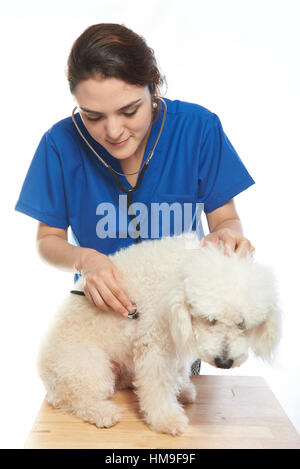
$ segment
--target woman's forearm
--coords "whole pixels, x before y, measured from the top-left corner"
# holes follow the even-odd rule
[[[71,244],[66,240],[58,236],[54,235],[48,235],[43,237],[37,241],[37,246],[38,252],[40,256],[45,262],[62,270],[70,272],[77,272],[81,270],[81,264],[82,256],[88,251],[95,251],[92,249],[79,247]]]
[[[84,293],[93,306],[96,306],[105,311],[109,311],[113,310],[119,313],[128,318],[128,313],[132,313],[136,311],[136,306],[131,302],[126,293],[119,284],[121,278],[119,273],[115,266],[108,256],[93,249],[80,247],[71,245],[67,240],[57,235],[50,234],[39,238],[37,242],[38,251],[42,259],[49,264],[65,271],[80,272],[85,279]]]

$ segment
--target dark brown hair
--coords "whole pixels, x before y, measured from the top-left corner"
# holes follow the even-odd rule
[[[152,97],[159,94],[159,87],[165,82],[165,78],[161,75],[157,65],[153,50],[147,44],[144,38],[134,32],[123,25],[111,23],[100,23],[89,27],[75,40],[68,58],[67,76],[71,93],[73,94],[78,83],[83,80],[99,75],[105,78],[113,77],[121,79],[127,83],[142,86],[148,86]]]

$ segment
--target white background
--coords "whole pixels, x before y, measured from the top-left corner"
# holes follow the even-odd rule
[[[84,0],[12,1],[2,4],[0,13],[1,55],[1,185],[1,293],[2,301],[0,330],[1,364],[1,448],[22,448],[44,395],[44,389],[37,375],[35,363],[39,342],[58,305],[72,285],[73,275],[45,265],[36,254],[35,241],[37,221],[13,210],[33,154],[44,132],[57,121],[70,115],[74,102],[69,92],[65,72],[67,57],[73,42],[89,25],[102,22],[123,23],[143,36],[154,50],[161,70],[167,76],[168,86],[166,97],[194,102],[202,105],[219,115],[225,131],[256,183],[235,199],[244,228],[244,232],[256,248],[256,259],[273,266],[277,274],[283,311],[283,336],[276,360],[271,367],[251,357],[240,369],[221,371],[203,364],[202,374],[222,374],[261,375],[265,378],[296,428],[300,431],[299,308],[299,150],[299,86],[300,80],[299,57],[300,34],[299,1],[287,0],[156,0]]]

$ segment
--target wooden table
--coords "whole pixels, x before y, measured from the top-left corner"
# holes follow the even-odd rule
[[[192,381],[196,384],[198,392],[196,403],[184,406],[189,419],[189,425],[184,435],[176,436],[156,433],[150,430],[140,417],[136,395],[130,390],[119,391],[112,399],[123,408],[123,419],[115,426],[108,429],[100,429],[75,417],[53,408],[44,400],[25,445],[26,449],[50,448],[65,449],[126,449],[142,449],[146,448],[157,449],[182,449],[263,448],[289,448],[300,449],[300,437],[263,378],[259,377],[223,376],[194,376]]]

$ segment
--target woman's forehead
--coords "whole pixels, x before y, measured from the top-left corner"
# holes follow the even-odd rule
[[[74,94],[81,109],[98,114],[104,114],[108,112],[124,110],[127,107],[137,104],[143,100],[150,93],[147,86],[140,86],[129,84],[120,79],[112,78],[100,79],[90,78],[80,82],[77,86]]]

